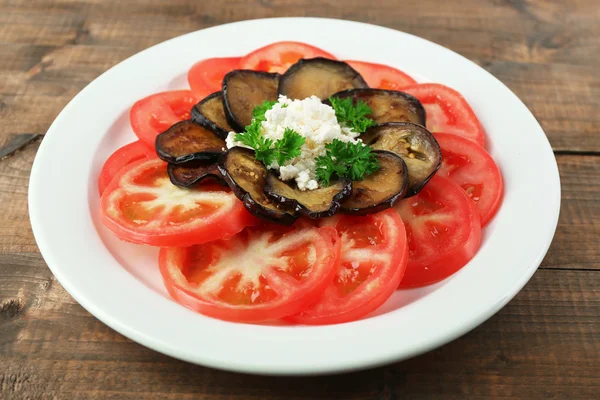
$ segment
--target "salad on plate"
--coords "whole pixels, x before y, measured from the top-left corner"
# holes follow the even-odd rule
[[[135,102],[130,111],[130,124],[138,140],[117,150],[106,161],[98,178],[102,223],[121,240],[160,248],[157,264],[168,292],[175,301],[202,314],[229,321],[252,323],[278,320],[311,325],[344,323],[364,318],[384,304],[396,290],[428,285],[445,279],[466,265],[479,249],[483,227],[490,222],[503,201],[502,173],[485,148],[485,133],[474,112],[460,93],[439,83],[419,83],[400,70],[379,63],[339,59],[324,50],[299,42],[276,42],[241,57],[205,59],[192,66],[187,74],[190,89],[157,93]]]

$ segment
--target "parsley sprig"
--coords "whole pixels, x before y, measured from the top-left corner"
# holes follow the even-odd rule
[[[332,143],[326,145],[326,154],[316,158],[316,177],[324,186],[328,186],[333,177],[342,178],[347,178],[353,181],[360,180],[365,176],[373,173],[379,170],[379,165],[375,156],[372,152],[372,148],[363,144],[362,142],[354,143],[349,142],[345,143],[335,138]]]
[[[261,132],[262,126],[262,122],[266,120],[265,114],[269,110],[277,103],[273,101],[265,101],[254,109],[252,113],[253,117],[251,124],[246,127],[244,132],[236,134],[235,140],[240,142],[254,149],[256,159],[263,162],[266,165],[270,165],[276,160],[279,167],[289,160],[300,155],[302,146],[306,139],[292,129],[286,128],[282,139],[275,141],[264,137]]]
[[[343,124],[351,128],[356,132],[361,133],[366,131],[370,127],[376,125],[373,119],[366,117],[372,114],[372,110],[364,101],[358,100],[355,105],[352,98],[339,98],[331,96],[329,100],[335,112],[338,123]]]

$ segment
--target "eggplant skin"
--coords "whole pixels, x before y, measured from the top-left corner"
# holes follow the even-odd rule
[[[365,177],[360,181],[356,181],[352,183],[352,194],[350,198],[341,204],[340,212],[346,214],[361,216],[379,212],[392,207],[400,200],[405,197],[408,185],[408,171],[404,160],[395,153],[388,151],[377,150],[372,152],[377,156],[381,169],[374,173]],[[382,191],[386,185],[394,185],[387,189],[387,193]],[[381,197],[382,192],[384,193],[384,197],[377,199],[372,198],[377,196]],[[357,204],[364,201],[363,205]]]
[[[442,159],[441,149],[435,137],[423,126],[416,124],[404,122],[390,122],[371,127],[359,137],[363,142],[376,150],[385,150],[393,152],[402,158],[407,165],[409,182],[406,197],[415,196],[435,174],[441,165]]]
[[[410,94],[400,91],[370,88],[358,88],[345,90],[334,94],[330,97],[342,98],[352,98],[355,103],[360,100],[367,104],[372,109],[372,113],[369,117],[373,119],[377,124],[381,124],[389,122],[409,122],[425,126],[426,122],[426,111],[422,104],[417,98]],[[331,106],[330,100],[326,99],[324,103]]]
[[[194,106],[191,110],[191,117],[192,121],[209,129],[222,139],[226,139],[229,132],[235,130],[229,125],[223,103],[223,96],[221,91],[218,91],[209,95]]]
[[[180,164],[195,160],[202,161],[216,161],[223,152],[226,147],[225,141],[217,137],[213,132],[202,126],[197,124],[190,120],[187,120],[176,123],[156,137],[155,148],[158,156],[164,161],[174,164]]]
[[[345,62],[320,57],[308,59],[301,59],[289,68],[282,76],[279,82],[278,93],[286,96],[292,99],[298,99],[302,100],[314,95],[323,100],[327,99],[330,95],[343,90],[355,88],[369,88],[361,74]]]
[[[233,147],[219,158],[217,166],[224,180],[228,184],[232,191],[243,203],[245,207],[250,213],[259,218],[268,221],[284,225],[290,225],[294,223],[299,215],[281,209],[264,195],[263,190],[266,180],[267,170],[261,162],[255,159],[254,152],[249,149],[238,147]],[[239,160],[240,167],[235,167],[234,163]],[[249,178],[244,182],[244,174]],[[250,164],[244,166],[243,163]]]
[[[350,197],[352,190],[352,182],[349,180],[341,180],[327,187],[303,192],[296,188],[291,187],[287,183],[282,181],[273,173],[269,171],[264,188],[265,194],[274,202],[281,205],[285,209],[291,210],[300,215],[313,219],[319,219],[333,216],[337,213],[343,201]],[[320,196],[325,199],[325,206],[320,209],[312,209],[305,200],[304,205],[301,199],[297,199],[290,197],[293,195],[307,199],[311,196],[319,197]],[[281,185],[287,185],[288,197],[282,193]],[[332,190],[336,192],[333,196],[327,192]]]
[[[251,124],[253,109],[260,105],[265,101],[277,101],[278,97],[277,91],[280,78],[280,74],[260,71],[246,70],[233,70],[226,74],[223,80],[222,86],[223,102],[226,117],[229,124],[238,132],[244,131],[245,127]]]
[[[192,161],[184,164],[168,164],[167,171],[171,182],[176,186],[184,188],[191,188],[203,181],[211,179],[220,184],[227,186],[227,184],[223,179],[219,170],[215,162],[196,161]]]

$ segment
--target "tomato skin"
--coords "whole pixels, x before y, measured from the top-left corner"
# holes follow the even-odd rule
[[[292,322],[311,325],[334,324],[349,322],[362,318],[382,305],[396,290],[404,275],[408,258],[408,247],[404,225],[398,214],[392,208],[365,217],[344,215],[339,215],[325,220],[324,224],[336,227],[342,243],[341,261],[336,269],[336,276],[326,289],[317,303],[286,319]],[[359,278],[360,282],[355,281],[352,272],[357,276],[366,269],[370,269],[367,279]],[[379,234],[373,235],[373,228],[379,229]],[[366,243],[359,244],[362,238]]]
[[[130,111],[130,122],[133,130],[138,138],[153,148],[154,148],[156,136],[166,130],[172,125],[176,123],[190,118],[190,113],[191,109],[198,101],[197,97],[189,90],[178,90],[157,93],[144,98],[136,102],[132,107]]]
[[[198,99],[202,99],[211,94],[220,91],[222,87],[222,82],[225,75],[231,71],[239,68],[241,57],[229,57],[227,58],[211,58],[199,61],[192,66],[188,72],[187,77],[191,90]]]
[[[453,133],[473,141],[479,145],[484,147],[485,135],[484,130],[474,112],[466,100],[460,93],[453,89],[442,84],[430,83],[411,85],[401,90],[416,97],[422,104],[426,111],[426,124],[428,129],[433,133],[438,132]]]
[[[207,294],[202,292],[202,283],[191,283],[182,272],[182,268],[190,268],[190,248],[162,248],[159,254],[159,264],[164,283],[169,293],[176,301],[184,306],[202,314],[219,319],[237,322],[258,322],[279,319],[288,315],[294,314],[316,301],[332,279],[340,256],[340,243],[335,229],[328,227],[319,228],[315,227],[299,228],[296,232],[300,237],[304,234],[314,236],[311,242],[314,247],[316,260],[311,269],[312,276],[308,276],[306,281],[293,286],[296,282],[290,283],[273,299],[264,303],[250,304],[233,304],[225,302],[214,295]],[[227,246],[232,241],[237,241],[239,235],[227,241],[212,242],[200,246],[211,247]],[[248,233],[249,237],[248,241],[252,241],[252,233]]]
[[[469,140],[457,135],[446,133],[436,133],[435,136],[442,150],[442,164],[437,174],[448,178],[466,190],[470,198],[476,203],[481,219],[481,225],[485,226],[496,213],[502,203],[503,193],[503,182],[501,172],[491,156],[485,149]]]
[[[381,64],[371,63],[361,61],[348,60],[344,61],[360,73],[370,87],[389,90],[400,90],[407,86],[416,84],[416,81],[411,77],[405,73],[395,68]]]
[[[106,160],[100,173],[98,182],[99,194],[101,195],[117,173],[126,165],[141,159],[156,157],[155,150],[139,140],[128,144],[118,149]]]
[[[401,288],[425,286],[442,280],[455,273],[471,260],[479,248],[481,240],[481,227],[479,213],[474,203],[462,188],[447,178],[435,175],[424,188],[417,195],[399,202],[395,207],[405,223],[409,247],[409,259],[405,275],[400,284]],[[441,225],[434,232],[430,229],[436,221]]]
[[[246,211],[242,203],[235,196],[220,185],[201,185],[195,190],[181,189],[171,184],[167,172],[167,163],[157,158],[136,161],[123,167],[107,187],[101,198],[100,213],[102,223],[119,238],[129,242],[161,247],[180,246],[187,246],[219,239],[232,237],[246,227],[256,223],[256,219]],[[186,196],[205,196],[209,207],[201,208],[204,214],[183,214],[181,203]],[[151,184],[143,180],[145,175],[151,176]],[[166,207],[168,214],[160,214]],[[210,199],[216,196],[219,200]],[[157,199],[159,202],[149,203]],[[135,182],[142,179],[141,183]]]
[[[305,43],[289,41],[280,41],[260,48],[252,52],[241,58],[239,66],[243,69],[247,69],[270,72],[284,73],[292,64],[296,63],[299,59],[321,57],[332,59],[336,59],[333,55],[317,47]]]

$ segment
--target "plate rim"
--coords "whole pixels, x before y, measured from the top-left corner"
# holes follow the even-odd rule
[[[492,306],[478,312],[469,322],[447,331],[436,340],[425,342],[411,349],[398,352],[391,352],[387,356],[363,357],[357,361],[340,364],[334,361],[324,362],[317,365],[295,367],[290,365],[264,365],[260,366],[237,363],[212,357],[200,358],[187,354],[176,348],[154,339],[151,334],[139,332],[110,315],[78,290],[60,267],[60,262],[47,241],[47,232],[40,219],[40,214],[38,186],[44,158],[50,143],[48,139],[67,116],[74,106],[97,82],[137,57],[199,33],[228,26],[241,26],[245,24],[271,24],[275,21],[282,21],[286,23],[300,20],[310,22],[330,23],[330,21],[385,30],[390,34],[399,34],[438,47],[475,66],[509,91],[516,101],[535,119],[531,113],[518,97],[507,87],[491,74],[459,54],[427,40],[401,31],[365,23],[337,19],[292,17],[290,18],[267,18],[235,22],[188,33],[157,44],[131,56],[117,64],[96,78],[76,95],[61,112],[50,127],[38,150],[31,171],[28,200],[29,212],[33,233],[43,258],[58,281],[72,297],[89,312],[108,326],[132,340],[161,353],[190,362],[217,368],[242,372],[281,375],[305,375],[342,372],[374,367],[401,359],[409,358],[442,345],[473,329],[493,315],[518,293],[534,274],[551,244],[557,226],[560,209],[560,180],[555,158],[554,163],[555,170],[549,172],[556,178],[554,211],[550,223],[552,229],[546,232],[545,245],[539,248],[535,258],[534,266],[529,266],[501,300]],[[545,138],[547,146],[551,150],[549,141]],[[538,128],[543,132],[537,121]]]

